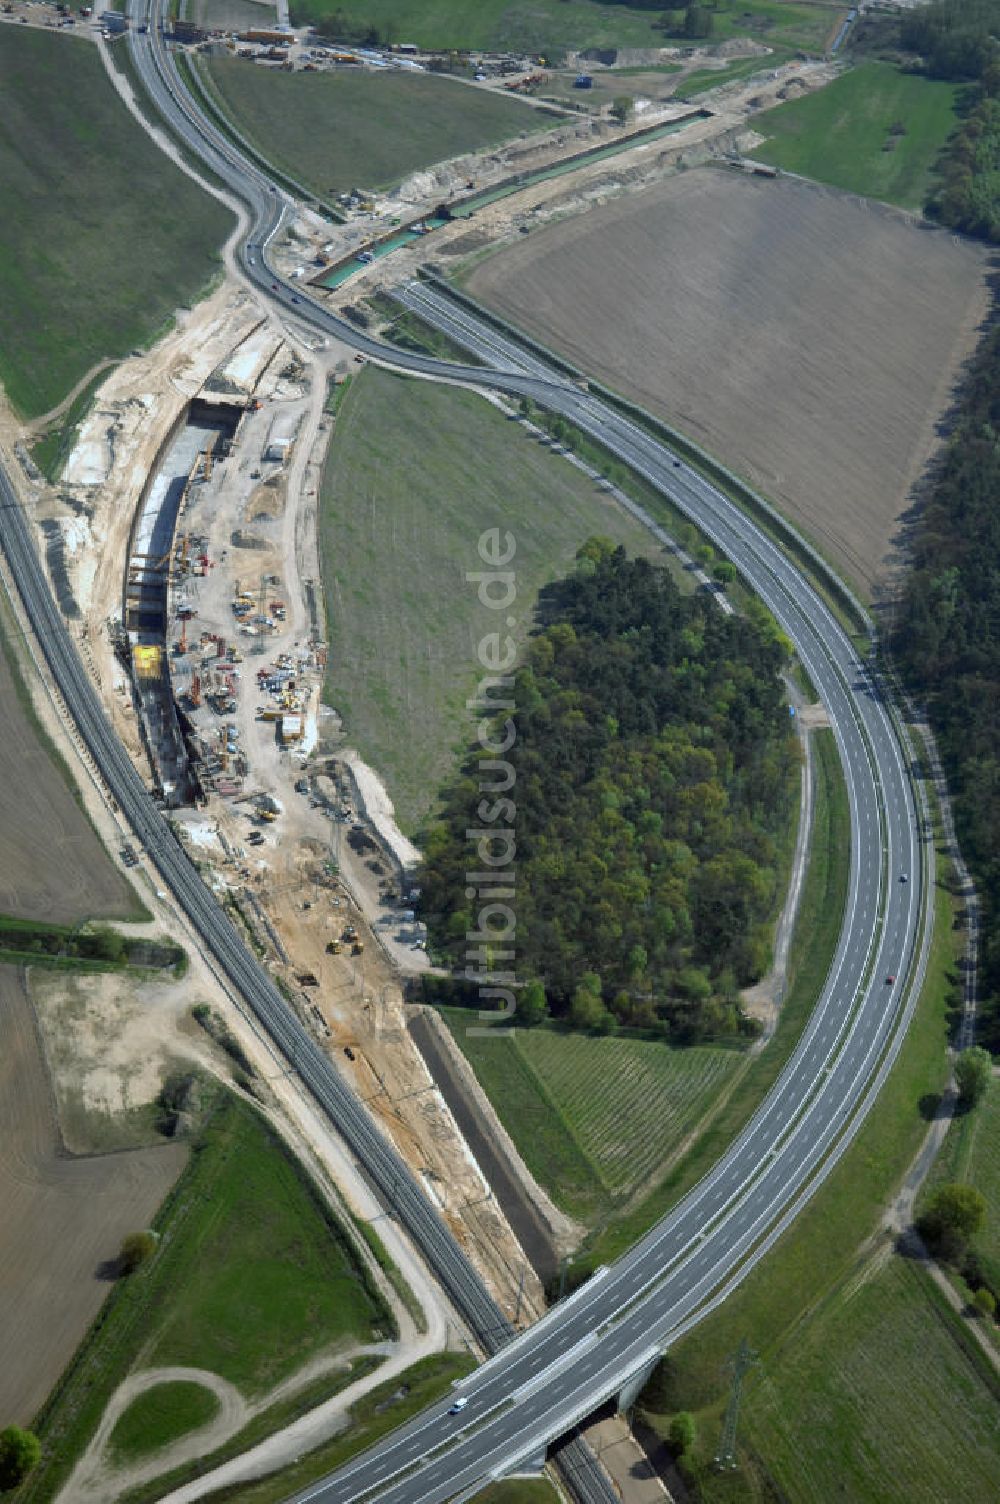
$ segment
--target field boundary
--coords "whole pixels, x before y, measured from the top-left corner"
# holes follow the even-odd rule
[[[788,519],[753,489],[748,483],[678,430],[591,377],[453,284],[430,266],[421,266],[417,274],[445,295],[579,383],[585,383],[589,391],[658,438],[666,440],[715,483],[719,485],[802,566],[827,600],[831,595],[865,636],[871,637],[874,628],[868,612],[851,589],[821,553]]]

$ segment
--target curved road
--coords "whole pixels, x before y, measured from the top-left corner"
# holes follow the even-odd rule
[[[909,982],[919,981],[917,943],[925,898],[913,797],[892,715],[845,632],[798,570],[751,520],[661,443],[439,294],[413,285],[403,297],[492,367],[462,367],[381,346],[270,272],[263,258],[288,204],[197,111],[179,83],[156,26],[129,42],[147,91],[173,128],[249,208],[254,225],[240,253],[245,275],[302,322],[399,366],[523,394],[569,418],[663,491],[734,561],[793,642],[830,715],[846,775],[851,817],[851,868],[847,909],[834,963],[812,1018],[777,1083],[747,1128],[702,1182],[635,1247],[518,1338],[411,1175],[327,1058],[292,1017],[275,985],[246,949],[175,840],[111,729],[56,608],[22,511],[0,471],[0,537],[34,627],[65,700],[121,808],[200,935],[269,1034],[295,1065],[417,1244],[492,1358],[459,1386],[469,1402],[459,1418],[441,1403],[299,1498],[331,1504],[372,1497],[401,1504],[433,1504],[465,1494],[566,1434],[734,1286],[765,1252],[831,1168],[869,1107],[899,1044]],[[559,1454],[579,1498],[592,1502],[613,1497],[589,1449],[573,1440]],[[148,0],[132,0],[132,16],[138,19]]]

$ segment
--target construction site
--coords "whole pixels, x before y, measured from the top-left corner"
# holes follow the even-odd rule
[[[246,414],[260,410],[259,400],[244,408],[196,401],[165,450],[138,510],[128,564],[123,615],[137,704],[155,785],[169,808],[203,803],[210,792],[230,798],[243,793],[248,767],[242,726],[235,718],[243,703],[244,657],[259,659],[254,717],[283,748],[309,750],[315,743],[316,694],[325,662],[325,646],[313,638],[272,655],[276,639],[285,633],[287,613],[269,525],[280,521],[279,474],[289,441],[269,437],[253,474],[267,478],[248,503],[257,531],[232,526],[225,461],[231,454]]]
[[[320,703],[328,655],[314,520],[322,465],[335,427],[327,390],[355,368],[349,351],[335,345],[315,352],[255,318],[242,296],[227,289],[198,312],[198,329],[169,337],[149,365],[110,381],[80,434],[48,526],[64,560],[64,599],[80,620],[79,640],[117,727],[204,878],[281,986],[289,1006],[336,1063],[399,1147],[509,1309],[525,1317],[541,1308],[541,1285],[477,1162],[469,1152],[408,1028],[405,983],[428,967],[424,929],[414,914],[412,882],[418,853],[396,830],[391,803],[376,774],[346,745],[337,710]]]

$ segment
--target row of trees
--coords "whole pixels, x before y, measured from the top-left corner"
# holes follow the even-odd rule
[[[917,1221],[917,1229],[930,1252],[938,1259],[956,1267],[973,1293],[972,1304],[985,1317],[995,1317],[1000,1276],[995,1259],[983,1256],[974,1244],[985,1224],[987,1211],[986,1199],[977,1188],[966,1183],[950,1183],[941,1186],[929,1197]],[[989,1089],[992,1073],[992,1057],[979,1046],[962,1051],[954,1065],[959,1109],[966,1112],[975,1110]]]
[[[992,1049],[1000,1048],[1000,639],[1000,460],[1000,329],[994,329],[983,341],[973,361],[950,438],[939,461],[934,482],[915,528],[911,546],[912,567],[903,586],[893,652],[911,688],[926,704],[940,746],[954,800],[957,829],[964,855],[975,875],[983,906],[980,982],[980,1037]]]
[[[938,181],[927,206],[929,212],[950,227],[995,242],[1000,240],[1000,21],[1000,0],[936,0],[930,5],[909,10],[900,24],[902,46],[919,55],[931,77],[969,84],[965,118],[949,142],[938,165]]]
[[[514,741],[508,750],[510,822],[516,842],[515,945],[518,975],[540,979],[522,998],[523,1019],[553,1014],[583,1028],[603,1029],[615,1022],[692,1039],[738,1027],[737,989],[758,978],[769,962],[768,923],[781,882],[779,846],[790,816],[797,756],[778,675],[786,651],[774,632],[742,616],[726,616],[702,595],[683,596],[665,571],[600,540],[589,540],[573,576],[546,591],[541,608],[542,627],[512,682]],[[466,876],[477,864],[467,835],[484,820],[480,749],[474,752],[447,797],[444,816],[428,836],[420,904],[436,955],[462,970],[481,899]]]

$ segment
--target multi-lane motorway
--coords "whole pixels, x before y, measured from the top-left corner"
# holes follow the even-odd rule
[[[925,893],[914,806],[904,753],[890,710],[846,633],[811,585],[759,527],[663,444],[439,293],[415,284],[402,292],[403,299],[487,364],[465,368],[385,347],[356,330],[267,268],[267,249],[288,204],[198,112],[178,81],[159,31],[154,0],[152,25],[129,42],[147,93],[177,133],[247,207],[251,223],[239,254],[246,277],[302,323],[404,367],[524,394],[564,415],[671,497],[739,568],[792,640],[831,718],[847,781],[851,818],[851,867],[847,910],[832,969],[810,1023],[775,1087],[743,1133],[709,1175],[631,1251],[518,1338],[411,1175],[327,1058],[293,1019],[275,985],[246,949],[167,827],[108,723],[58,612],[23,513],[6,476],[0,470],[0,539],[34,629],[66,704],[123,813],[221,968],[337,1126],[492,1357],[460,1387],[469,1404],[453,1417],[442,1403],[301,1497],[332,1504],[373,1497],[399,1504],[434,1504],[463,1494],[563,1436],[731,1288],[763,1255],[843,1151],[898,1049],[908,990],[920,973],[918,946]],[[611,1497],[588,1449],[575,1442],[563,1454],[578,1496],[589,1502]],[[150,0],[132,0],[133,20],[142,20]]]

